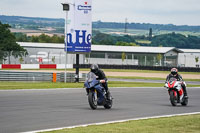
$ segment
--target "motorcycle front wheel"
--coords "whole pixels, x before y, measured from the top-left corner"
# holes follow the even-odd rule
[[[172,105],[172,106],[176,106],[177,104],[177,96],[175,96],[173,91],[170,91],[170,101]]]
[[[94,110],[97,109],[97,97],[94,95],[98,95],[94,92],[90,91],[88,97],[88,101],[91,108],[92,109]]]

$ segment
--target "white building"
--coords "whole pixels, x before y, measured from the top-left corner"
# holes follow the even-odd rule
[[[184,67],[200,67],[200,49],[179,49],[184,52],[183,53],[179,53],[179,57],[178,62],[179,66]]]
[[[101,64],[134,65],[147,66],[172,66],[193,67],[199,67],[200,63],[200,50],[188,49],[178,49],[174,47],[145,47],[123,46],[101,45],[92,45],[92,52],[87,54],[80,54],[80,64],[90,64],[94,63]],[[11,63],[14,64],[65,64],[65,57],[64,44],[42,43],[19,42],[17,42],[27,50],[29,54],[25,57],[23,57],[23,61],[13,57],[11,59]],[[75,64],[76,62],[75,54],[67,54],[67,64]],[[4,63],[8,65],[8,60],[5,60]]]

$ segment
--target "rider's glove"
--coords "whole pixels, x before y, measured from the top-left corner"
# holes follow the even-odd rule
[[[105,83],[105,80],[100,80],[100,83]]]

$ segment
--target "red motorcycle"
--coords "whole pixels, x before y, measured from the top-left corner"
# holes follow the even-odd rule
[[[185,84],[185,86],[186,86],[185,82],[181,81],[177,81],[177,79],[175,78],[171,78],[170,80],[165,83],[165,87],[169,90],[168,91],[170,97],[170,101],[172,105],[172,106],[176,106],[178,104],[176,103],[181,103],[181,105],[186,106],[187,106],[188,102],[188,100],[189,99],[185,98],[182,86],[181,85],[181,84]]]

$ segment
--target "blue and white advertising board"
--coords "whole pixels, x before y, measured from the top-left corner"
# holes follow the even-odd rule
[[[70,53],[86,53],[91,52],[91,45],[92,33],[91,35],[92,29],[92,17],[91,13],[92,9],[92,0],[71,0],[70,5],[70,9],[68,13],[67,24],[67,36],[66,34],[67,46],[65,43],[65,50]]]

